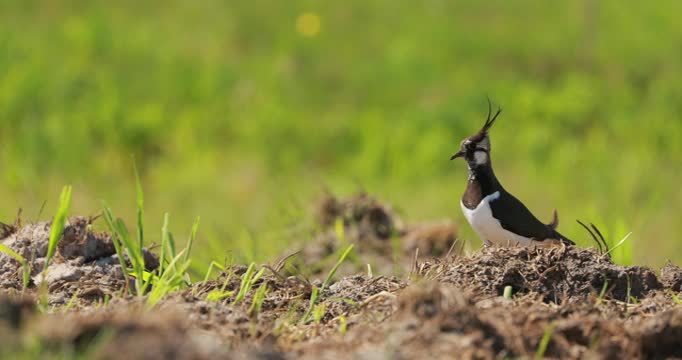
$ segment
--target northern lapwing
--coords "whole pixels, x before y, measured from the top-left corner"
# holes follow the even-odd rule
[[[486,246],[542,246],[559,244],[574,245],[572,241],[556,231],[558,224],[558,217],[555,209],[551,223],[545,224],[536,218],[521,201],[505,190],[495,175],[491,163],[491,148],[488,132],[491,127],[501,112],[500,108],[491,118],[492,107],[489,101],[488,116],[484,125],[477,133],[464,139],[458,152],[452,155],[450,159],[462,158],[468,163],[468,183],[461,201],[461,207],[468,222]]]

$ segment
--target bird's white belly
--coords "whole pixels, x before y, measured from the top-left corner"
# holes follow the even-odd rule
[[[486,245],[507,246],[531,246],[538,242],[529,238],[515,234],[503,228],[499,220],[495,219],[492,214],[490,203],[498,199],[500,195],[498,191],[483,198],[479,205],[474,209],[469,209],[461,202],[461,206],[465,217],[473,229]]]

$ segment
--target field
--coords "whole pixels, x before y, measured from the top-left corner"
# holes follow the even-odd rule
[[[681,356],[673,340],[680,339],[680,270],[672,264],[682,264],[682,193],[679,189],[682,165],[682,27],[678,18],[682,3],[675,1],[630,4],[614,1],[425,1],[414,3],[380,0],[368,2],[250,1],[13,1],[0,2],[0,335],[0,357],[84,357],[162,349],[174,357],[331,357],[340,355],[393,358],[398,351],[409,357],[458,352],[474,357],[569,357],[629,355],[640,358]],[[493,166],[502,183],[545,222],[557,208],[561,232],[578,243],[578,249],[484,249],[458,209],[467,174],[466,165],[448,160],[463,138],[481,128],[489,99],[504,109],[491,133]],[[607,254],[575,220],[598,226],[611,250]]]

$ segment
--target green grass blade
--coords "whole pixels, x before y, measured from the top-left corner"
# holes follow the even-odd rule
[[[125,263],[123,253],[121,246],[121,242],[114,224],[114,220],[112,212],[110,208],[104,205],[103,210],[104,217],[107,224],[112,235],[112,242],[114,245],[117,256],[121,265],[122,270],[124,277],[124,279],[127,283],[129,276],[127,266]]]
[[[165,296],[170,292],[178,289],[182,282],[183,275],[190,266],[190,261],[186,262],[176,269],[176,264],[181,258],[184,252],[184,249],[173,259],[171,261],[164,272],[160,275],[156,281],[151,280],[151,276],[147,284],[154,282],[152,289],[149,294],[147,300],[147,305],[151,307],[155,305]]]
[[[225,291],[234,273],[233,271],[230,271],[225,278],[224,282],[220,289],[215,289],[208,293],[206,297],[206,301],[218,301],[223,299],[234,294],[234,291]],[[220,266],[215,261],[216,266]]]
[[[347,321],[345,316],[341,315],[339,318],[339,322],[340,326],[339,327],[339,331],[342,335],[346,333],[347,329]]]
[[[319,288],[314,286],[312,289],[308,308],[301,318],[300,321],[301,324],[304,324],[310,316],[316,304],[319,297],[320,292]]]
[[[162,227],[162,232],[161,245],[159,263],[159,273],[162,273],[164,268],[167,254],[167,249],[170,235],[169,228],[169,213],[164,213],[164,219]],[[172,259],[172,255],[170,258]]]
[[[23,289],[26,289],[30,281],[30,265],[23,256],[22,256],[3,244],[0,244],[0,252],[4,253],[16,259],[22,266],[22,279]]]
[[[142,269],[144,269],[144,260],[142,255],[135,243],[130,236],[126,226],[122,219],[117,218],[114,222],[117,234],[118,234],[123,245],[123,246],[127,253],[132,266],[135,271],[142,278]]]
[[[320,324],[322,319],[324,316],[326,312],[326,307],[325,303],[321,303],[316,305],[313,311],[313,320],[315,324]]]
[[[185,250],[182,250],[169,264],[166,271],[162,274],[161,274],[160,278],[161,280],[165,280],[169,279],[174,276],[180,276],[185,272],[182,270],[184,266],[185,268],[186,263],[182,263],[184,264],[176,271],[177,270],[173,270],[177,267],[175,266],[177,262],[181,259],[183,255]]]
[[[144,196],[139,174],[135,161],[133,160],[134,171],[135,177],[136,186],[137,204],[137,229],[138,243],[138,247],[141,251],[144,241],[144,227],[143,223],[144,207]]]
[[[619,241],[616,245],[612,247],[605,253],[601,256],[605,256],[622,246],[625,242],[632,234],[632,232],[630,232],[624,236],[624,238]]]
[[[505,286],[503,296],[504,299],[508,299],[511,300],[512,298],[512,293],[513,289],[512,286]]]
[[[31,268],[30,264],[26,263],[22,265],[22,285],[24,290],[27,288],[30,282],[31,278]]]
[[[26,259],[22,256],[10,248],[0,243],[0,252],[4,253],[14,258],[23,265],[26,264]]]
[[[217,290],[212,290],[212,291],[208,293],[205,299],[207,301],[212,302],[216,302],[224,299],[230,296],[234,293],[234,291],[230,291],[224,292]]]
[[[166,248],[167,248],[167,252],[166,257],[170,259],[172,259],[177,255],[176,252],[176,246],[173,234],[169,231],[168,230],[165,234],[165,239],[161,241],[165,242]]]
[[[256,315],[260,313],[262,309],[262,305],[266,295],[269,290],[266,281],[260,285],[260,286],[255,292],[251,306],[249,310],[249,314]]]
[[[348,256],[352,250],[354,246],[353,244],[352,244],[348,246],[344,252],[340,257],[337,262],[329,273],[324,282],[321,289],[323,291],[328,286],[336,272],[340,266],[345,260]]]
[[[184,258],[185,261],[189,260],[189,256],[198,231],[198,229],[200,222],[200,217],[197,217],[194,222],[192,228],[188,242],[186,246],[185,259]]]
[[[204,283],[207,282],[210,277],[211,273],[212,273],[214,268],[218,268],[219,270],[224,271],[225,269],[223,266],[215,261],[211,261],[211,262],[203,280]]]
[[[351,244],[346,249],[339,258],[338,260],[327,276],[321,288],[313,287],[311,294],[309,305],[306,311],[299,322],[305,323],[315,308],[318,298],[327,287],[331,281],[336,272],[340,266],[345,260],[348,257],[354,246],[355,245]]]
[[[145,294],[149,288],[152,284],[156,283],[157,277],[143,269],[142,272],[143,276],[143,280],[141,283],[141,285],[138,290],[140,294]],[[150,276],[145,276],[145,275],[149,275]]]
[[[342,217],[338,217],[335,222],[334,224],[334,228],[335,234],[340,244],[345,244],[346,242],[345,232],[344,221]]]
[[[546,351],[554,331],[556,324],[552,323],[547,326],[544,332],[537,350],[533,359],[538,360],[544,358]]]
[[[188,262],[184,263],[178,267],[178,272],[173,271],[173,273],[171,276],[165,277],[160,278],[154,285],[148,297],[147,304],[152,307],[156,305],[163,298],[170,293],[179,289],[182,283],[182,274],[184,274],[191,264],[188,260]]]
[[[71,186],[65,186],[62,191],[60,197],[59,205],[53,220],[51,228],[45,266],[46,270],[49,266],[50,260],[54,255],[56,248],[58,242],[62,236],[67,219],[70,207],[72,190]]]
[[[137,245],[137,243],[133,241],[122,219],[118,218],[114,222],[115,229],[131,263],[135,277],[136,292],[138,296],[142,296],[147,287],[148,283],[145,282],[144,277],[145,270],[144,259],[141,250]]]
[[[234,303],[236,304],[242,301],[245,297],[248,291],[248,288],[251,283],[253,275],[255,271],[256,265],[255,263],[251,263],[247,269],[246,273],[242,277],[238,294],[235,298]]]

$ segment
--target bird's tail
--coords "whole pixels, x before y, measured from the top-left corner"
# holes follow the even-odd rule
[[[571,246],[576,245],[574,241],[571,240],[559,233],[555,231],[558,239],[565,245],[567,246]]]
[[[553,212],[552,220],[551,222],[546,225],[553,230],[556,230],[559,224],[558,214],[556,209],[554,209]]]

